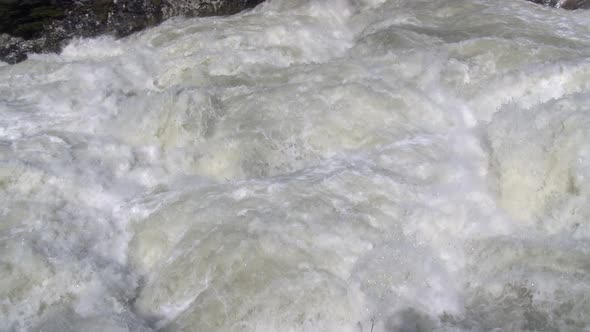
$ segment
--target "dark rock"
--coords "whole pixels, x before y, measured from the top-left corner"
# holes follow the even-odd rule
[[[13,63],[19,62],[24,60],[27,58],[26,53],[30,52],[30,47],[27,45],[25,45],[25,40],[21,38],[17,37],[13,37],[7,34],[2,34],[0,37],[0,44],[3,47],[0,47],[0,57],[4,62]]]
[[[45,28],[55,20],[59,20],[64,18],[66,8],[60,6],[49,1],[10,1],[2,0],[0,3],[0,33],[7,33],[15,37],[20,37],[26,39],[33,39],[42,36]]]
[[[590,0],[527,0],[536,3],[554,7],[573,10],[578,9],[586,9],[590,8]]]
[[[0,61],[15,63],[26,59],[27,53],[58,52],[68,40],[74,37],[91,37],[106,33],[118,37],[122,37],[156,24],[168,18],[179,15],[200,16],[231,15],[255,6],[265,0],[76,0],[0,0]]]

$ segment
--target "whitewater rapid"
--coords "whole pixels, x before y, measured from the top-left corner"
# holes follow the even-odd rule
[[[441,331],[589,331],[590,325],[590,12],[557,10],[515,0],[271,0],[251,11],[227,18],[178,18],[120,40],[104,37],[72,41],[61,54],[34,55],[19,65],[0,65],[0,331]]]

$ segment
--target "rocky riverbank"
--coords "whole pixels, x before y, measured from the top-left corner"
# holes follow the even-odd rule
[[[0,61],[15,63],[25,60],[28,53],[55,52],[60,50],[66,41],[76,36],[89,37],[106,34],[122,37],[156,24],[170,17],[179,15],[200,16],[230,15],[255,6],[265,0],[82,0],[78,1],[54,0],[0,0]]]

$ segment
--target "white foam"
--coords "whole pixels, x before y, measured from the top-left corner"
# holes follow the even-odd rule
[[[60,55],[38,55],[16,66],[0,66],[0,297],[0,330],[90,330],[317,331],[480,330],[581,330],[590,323],[585,313],[590,310],[588,272],[590,159],[588,106],[590,102],[590,40],[588,12],[559,12],[520,1],[315,1],[272,0],[250,12],[226,18],[172,19],[162,25],[120,40],[105,37],[73,40]]]

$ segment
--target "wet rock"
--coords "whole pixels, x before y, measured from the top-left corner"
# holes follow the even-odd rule
[[[579,9],[586,9],[590,8],[590,0],[528,0],[528,1],[554,7],[568,9],[572,10]]]
[[[198,16],[230,15],[255,6],[265,0],[80,0],[76,1],[66,0],[0,0],[0,61],[15,63],[27,59],[27,53],[55,52],[60,50],[68,40],[76,36],[89,37],[106,34],[122,37],[156,24],[168,18],[179,15]]]
[[[26,59],[26,53],[31,51],[29,46],[24,44],[25,40],[21,38],[11,36],[7,34],[0,34],[0,45],[2,45],[0,48],[0,59],[6,62],[10,63],[14,63],[22,61]]]

